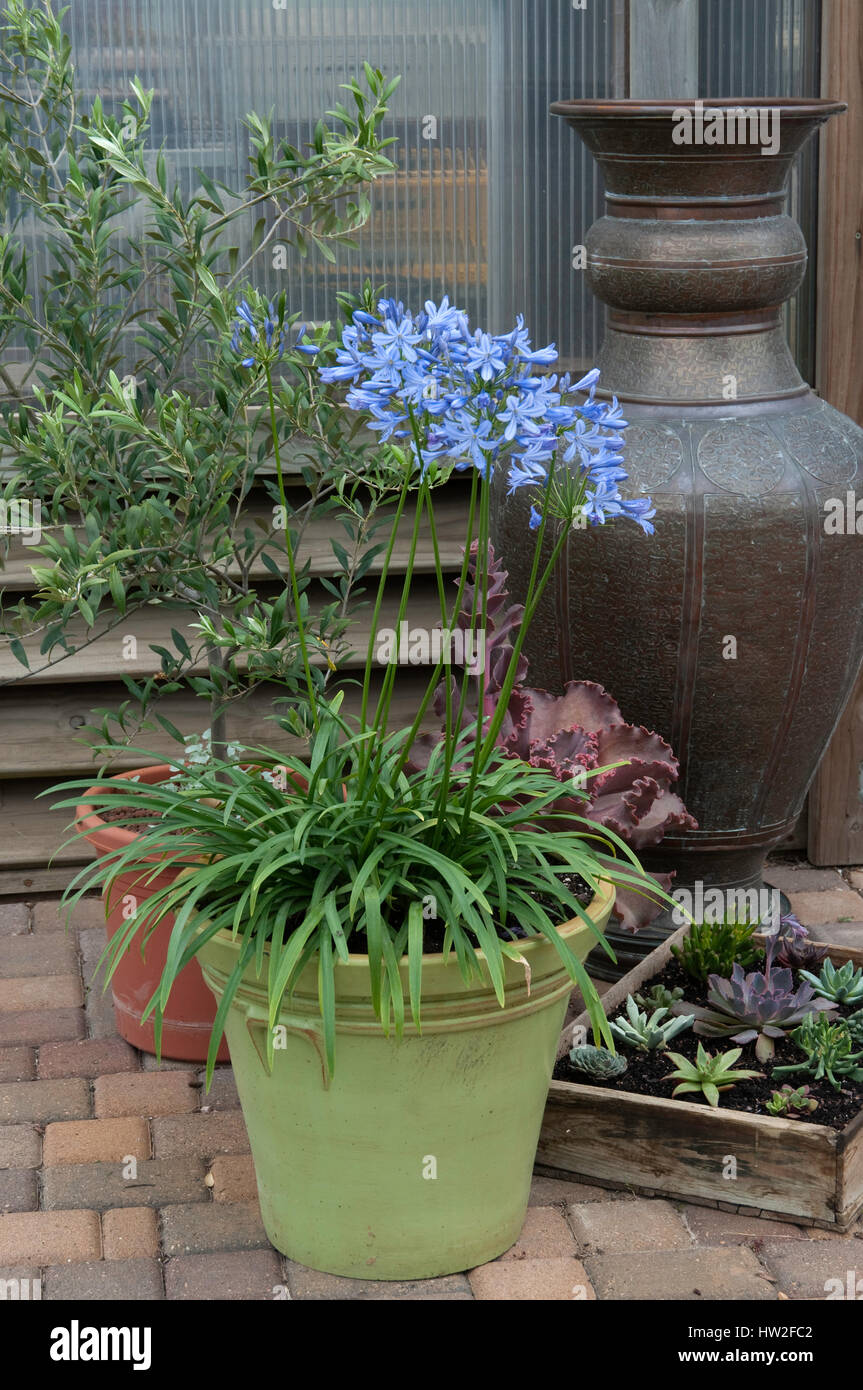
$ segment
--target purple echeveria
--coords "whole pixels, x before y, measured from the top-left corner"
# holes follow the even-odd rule
[[[810,941],[808,929],[800,923],[794,914],[789,913],[780,917],[773,958],[776,964],[782,968],[811,970],[820,965],[827,955],[829,947],[816,945]]]
[[[836,1005],[816,997],[813,987],[804,981],[795,991],[792,971],[788,969],[773,969],[769,960],[767,969],[746,974],[739,962],[734,965],[730,979],[724,979],[714,974],[708,978],[708,1006],[686,1005],[686,1011],[695,1015],[694,1033],[708,1037],[730,1036],[735,1043],[756,1042],[756,1056],[762,1063],[771,1059],[774,1052],[774,1041],[799,1024],[811,1013],[833,1011]]]

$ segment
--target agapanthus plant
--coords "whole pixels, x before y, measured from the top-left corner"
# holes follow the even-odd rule
[[[621,495],[624,419],[617,401],[596,400],[597,368],[576,381],[544,371],[558,358],[555,346],[533,349],[521,316],[510,334],[494,335],[470,329],[466,314],[444,298],[439,305],[429,300],[416,316],[392,299],[379,301],[376,311],[358,310],[344,332],[335,365],[321,368],[322,381],[348,383],[346,400],[406,463],[396,514],[396,525],[411,492],[416,494],[412,545],[400,604],[395,660],[409,597],[420,520],[427,511],[436,556],[438,547],[431,490],[453,470],[470,470],[472,482],[468,526],[469,540],[476,536],[478,561],[473,589],[472,617],[475,630],[486,631],[492,577],[488,574],[490,484],[492,469],[507,468],[510,492],[527,486],[533,498],[530,526],[537,532],[532,570],[520,629],[501,679],[498,705],[487,723],[480,714],[470,774],[474,778],[488,760],[506,718],[526,632],[572,527],[626,516],[651,533],[654,511],[648,498],[625,500]],[[445,682],[445,758],[449,766],[460,721],[454,710],[451,682]],[[385,732],[396,669],[394,660],[387,671],[374,722],[378,733]],[[366,719],[368,684],[387,569],[385,564],[372,626],[361,717]],[[406,742],[406,751],[414,740],[445,664],[439,661]],[[459,614],[467,585],[469,550],[466,545],[454,612]],[[452,627],[438,562],[436,572],[442,623],[448,632]],[[548,525],[558,533],[544,568],[540,564]],[[485,668],[479,671],[477,709],[483,711],[487,684]]]
[[[568,682],[560,696],[524,685],[529,668],[525,656],[518,656],[515,680],[497,736],[498,745],[510,756],[547,771],[563,786],[555,810],[578,813],[613,831],[637,852],[655,844],[672,831],[696,829],[697,824],[673,789],[680,767],[671,747],[654,732],[626,723],[616,702],[599,684],[587,681]],[[465,666],[466,698],[456,705],[460,726],[479,721],[479,681],[484,676],[483,721],[490,722],[500,703],[503,685],[513,659],[513,646],[524,620],[524,606],[508,602],[507,573],[490,544],[487,553],[486,622],[482,641],[473,644],[473,660]],[[648,894],[619,889],[614,910],[624,930],[636,931],[654,918],[663,904]],[[475,625],[478,600],[476,587],[477,543],[470,550],[468,578],[455,628],[466,634]],[[411,745],[410,766],[422,767],[435,747],[446,735],[422,734]],[[435,691],[434,706],[440,717],[446,712],[446,686],[442,682]],[[670,873],[655,876],[664,889],[670,888]]]
[[[194,789],[184,787],[182,764],[172,784],[123,787],[127,805],[157,810],[157,825],[138,840],[135,858],[191,863],[181,881],[152,895],[105,950],[112,970],[133,940],[145,940],[169,911],[177,915],[162,982],[150,1002],[157,1032],[175,976],[215,931],[227,927],[242,938],[240,960],[225,988],[210,1049],[211,1070],[225,1016],[248,964],[267,974],[271,1025],[304,965],[316,958],[327,1060],[333,1066],[335,1035],[334,963],[352,952],[367,953],[373,1005],[384,1026],[405,1026],[399,962],[408,959],[408,1009],[420,1027],[426,902],[432,900],[444,956],[451,952],[464,979],[487,972],[502,1005],[504,959],[520,960],[524,937],[545,936],[582,990],[596,1033],[614,1047],[598,994],[558,927],[575,916],[600,935],[567,879],[580,878],[594,894],[602,882],[661,894],[617,831],[584,817],[585,789],[573,786],[573,810],[560,810],[559,781],[542,766],[509,755],[499,744],[520,668],[524,635],[573,525],[629,518],[650,532],[650,500],[625,501],[619,494],[624,422],[617,404],[595,400],[596,371],[576,382],[536,372],[554,362],[554,348],[533,351],[521,320],[507,336],[471,333],[465,315],[445,300],[414,316],[389,299],[354,312],[336,363],[319,371],[324,382],[350,382],[346,403],[380,433],[382,455],[399,479],[391,529],[374,604],[358,720],[348,720],[312,677],[303,603],[295,603],[310,725],[307,762],[288,759],[284,791],[229,760],[217,760],[207,774],[206,810],[199,821],[200,771]],[[514,643],[480,670],[443,683],[444,736],[421,769],[408,764],[412,746],[447,662],[441,653],[410,731],[388,733],[388,718],[422,521],[431,533],[441,624],[451,632],[468,591],[470,538],[479,541],[470,591],[473,629],[485,634],[497,600],[489,567],[489,486],[495,467],[508,467],[510,486],[534,490],[532,576]],[[467,540],[452,614],[440,566],[433,491],[453,468],[471,470]],[[409,550],[394,634],[374,714],[369,707],[381,608],[396,539],[411,496],[414,500]],[[236,346],[261,364],[268,386],[273,450],[281,488],[280,432],[270,378],[280,347],[278,316],[250,324],[241,307]],[[72,897],[118,873],[117,855],[83,871]],[[464,719],[475,676],[477,716]],[[253,760],[272,765],[278,754],[252,749]],[[488,681],[496,682],[497,704],[486,713]],[[292,586],[296,571],[289,535],[286,540]],[[552,535],[549,557],[541,564],[545,535]]]

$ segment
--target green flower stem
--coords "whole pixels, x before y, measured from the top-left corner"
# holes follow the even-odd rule
[[[366,730],[370,690],[371,674],[379,620],[390,564],[406,502],[410,492],[410,467],[407,463],[405,476],[400,493],[379,580],[371,624],[363,681],[360,726],[362,730]]]
[[[488,543],[490,524],[490,479],[491,463],[489,459],[486,470],[486,476],[481,479],[480,490],[480,514],[474,604],[474,614],[478,605],[484,632],[487,628],[488,552]],[[462,824],[463,831],[468,824],[480,768],[481,734],[484,722],[484,707],[486,680],[486,662],[483,658],[478,679],[477,715],[477,726],[474,740],[470,774],[465,797]],[[464,692],[468,678],[465,672],[460,709],[463,705]]]
[[[550,558],[538,583],[536,578],[539,568],[548,512],[548,502],[554,477],[554,468],[550,466],[545,491],[543,510],[525,602],[525,611],[493,717],[479,753],[480,764],[484,769],[490,757],[505,716],[515,682],[519,657],[536,610],[562,552],[568,535],[569,527],[563,526],[553,548]],[[583,500],[584,488],[582,483],[579,500]]]
[[[563,529],[555,544],[552,554],[534,593],[530,603],[525,605],[525,613],[522,625],[515,643],[510,663],[491,723],[483,741],[479,754],[481,766],[485,766],[490,756],[507,711],[510,697],[514,688],[517,664],[529,626],[537,607],[564,547],[567,536],[567,530]]]
[[[432,500],[432,487],[427,484],[428,508],[428,518],[435,565],[435,573],[442,624],[446,627],[447,619],[447,610],[437,531]],[[410,421],[418,458],[422,457],[422,441],[414,409],[411,405],[409,409]]]
[[[554,476],[554,466],[551,462],[543,499],[542,518],[537,537],[525,601],[525,613],[487,735],[483,738],[484,716],[484,690],[485,662],[480,675],[478,702],[478,719],[469,784],[466,795],[463,826],[467,825],[477,780],[491,758],[499,731],[505,718],[516,677],[520,652],[533,614],[563,547],[567,531],[563,529],[537,589],[537,580]],[[484,541],[481,536],[479,548],[483,555],[483,585],[481,610],[484,622],[487,623],[488,512],[490,497],[490,480],[485,487],[486,532]],[[478,582],[475,589],[475,601],[479,588]]]
[[[360,771],[361,814],[365,812],[373,791],[373,783],[383,761],[387,719],[398,662],[401,623],[406,614],[417,550],[423,506],[428,484],[423,480],[417,494],[412,537],[395,628],[396,637],[395,660],[387,667],[371,727],[363,720],[360,733],[372,732],[374,737],[366,740]],[[372,623],[370,643],[374,643],[377,635],[378,605]],[[364,852],[368,852],[374,834],[371,830],[364,846]],[[382,580],[386,577],[388,564],[384,565]]]
[[[439,817],[446,802],[450,771],[453,733],[452,724],[452,690],[449,675],[449,664],[446,660],[442,649],[441,658],[427,690],[428,698],[436,687],[439,667],[443,665],[445,681],[444,760],[444,773],[440,794],[436,803],[436,813]],[[431,487],[428,487],[428,516],[441,618],[442,636],[451,632],[452,624],[448,623],[448,618],[438,538]],[[417,457],[422,460],[422,440],[414,407],[409,405],[409,416]],[[473,520],[472,514],[469,520],[466,553],[468,557]],[[439,828],[433,839],[435,844],[439,839]],[[405,756],[409,750],[410,740],[405,745]],[[454,619],[458,612],[457,607],[454,611]]]
[[[452,686],[449,677],[449,663],[445,665],[445,718],[444,729],[445,739],[444,766],[441,786],[436,805],[436,813],[439,817],[446,802],[451,769],[451,741],[453,737],[452,716]],[[446,634],[452,633],[453,628],[448,622],[438,538],[432,497],[430,493],[428,500],[428,512],[441,612],[442,631]],[[439,837],[437,832],[433,837],[433,843],[437,844]]]
[[[418,490],[410,548],[395,627],[396,639],[394,659],[387,667],[373,722],[373,726],[377,739],[377,753],[382,752],[382,745],[386,735],[387,719],[397,672],[401,633],[401,625],[406,617],[418,545],[423,508],[428,492],[428,482],[423,479]]]
[[[465,668],[462,677],[458,709],[456,714],[455,729],[460,730],[462,726],[462,722],[468,699],[470,686],[470,676]],[[475,583],[470,619],[471,630],[475,630],[479,608],[478,599],[478,587]],[[487,634],[488,619],[485,613],[484,616],[483,632]],[[477,470],[473,470],[475,480],[479,476]],[[465,553],[467,558],[469,555],[469,546]]]
[[[288,517],[288,510],[276,420],[275,404],[270,363],[266,362],[264,366],[267,387],[271,429],[280,498],[285,517],[285,546],[288,562],[291,590],[294,606],[306,685],[315,728],[319,728],[319,716],[309,658],[292,542]]]
[[[404,743],[397,771],[401,772],[409,753],[410,748],[418,734],[429,705],[432,700],[445,665],[441,658],[436,665]],[[470,539],[473,535],[475,523],[478,485],[478,472],[472,469],[471,492],[469,507],[468,530],[468,540],[464,550],[462,565],[453,612],[453,623],[460,610],[469,569],[470,553]]]

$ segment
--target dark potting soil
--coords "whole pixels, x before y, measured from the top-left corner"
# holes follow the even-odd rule
[[[424,922],[423,940],[423,954],[440,954],[443,948],[445,933],[445,925],[435,919],[430,919]],[[592,889],[578,875],[561,875],[561,881],[582,905],[586,906],[591,902],[594,895]],[[568,920],[571,914],[557,902],[544,898],[536,899],[544,908],[555,925],[561,925]],[[510,918],[506,925],[506,930],[502,931],[498,927],[498,934],[502,940],[526,939],[528,934],[515,918]],[[474,941],[474,945],[478,946],[478,942]]]
[[[118,824],[119,828],[127,830],[131,833],[137,833],[135,822],[142,832],[156,829],[159,822],[146,807],[139,807],[117,806],[119,807],[100,808],[97,813],[102,820],[108,823]],[[181,835],[188,832],[177,829],[165,831],[166,836],[174,836]]]
[[[130,807],[121,805],[116,807],[104,807],[99,809],[97,813],[102,820],[110,823],[134,821],[152,821],[152,814],[145,807]]]
[[[787,1034],[775,1042],[775,1053],[771,1062],[761,1064],[754,1056],[754,1043],[744,1045],[735,1067],[763,1072],[762,1078],[738,1082],[729,1090],[720,1093],[719,1108],[766,1115],[765,1102],[785,1084],[797,1087],[808,1084],[810,1097],[819,1102],[815,1112],[790,1112],[787,1118],[842,1130],[863,1108],[863,1085],[841,1077],[843,1087],[837,1092],[827,1080],[816,1082],[804,1072],[772,1078],[772,1067],[797,1064],[805,1060],[805,1056]],[[628,1070],[622,1076],[608,1080],[597,1081],[571,1065],[567,1057],[556,1063],[554,1079],[586,1085],[597,1085],[622,1092],[670,1099],[678,1080],[665,1079],[677,1066],[664,1051],[645,1052],[616,1042],[617,1049],[628,1061]],[[681,987],[685,991],[681,1003],[706,1004],[707,987],[692,979],[675,960],[641,987],[641,994],[648,993],[653,984],[660,983],[670,989]],[[699,1042],[712,1054],[723,1053],[737,1046],[730,1037],[714,1038],[699,1037],[691,1028],[672,1039],[670,1051],[679,1053],[688,1060],[694,1060]],[[700,1093],[687,1093],[675,1098],[680,1104],[709,1105]],[[836,1021],[857,1012],[860,1004],[839,1006],[833,1016]]]

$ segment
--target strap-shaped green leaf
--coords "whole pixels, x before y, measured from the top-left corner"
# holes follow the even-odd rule
[[[409,908],[408,922],[409,995],[412,1019],[418,1031],[421,1031],[421,1001],[423,938],[423,923],[422,906],[418,901],[412,901]]]

